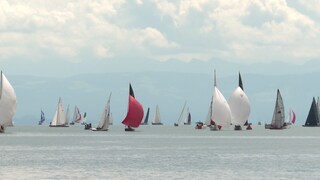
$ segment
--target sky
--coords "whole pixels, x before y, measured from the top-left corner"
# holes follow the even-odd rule
[[[281,62],[300,65],[316,59],[320,56],[320,11],[320,1],[314,0],[264,0],[177,0],[173,1],[165,0],[117,0],[101,1],[87,0],[71,1],[57,0],[53,1],[41,0],[30,0],[26,1],[16,0],[0,0],[0,59],[1,69],[9,74],[18,74],[60,76],[77,74],[116,71],[131,71],[130,68],[123,68],[127,65],[137,68],[141,71],[156,70],[157,64],[163,64],[173,61],[189,62],[194,61],[207,62],[213,59],[232,63],[247,64]],[[154,63],[155,67],[143,66],[144,62],[149,63]],[[57,68],[64,70],[57,72]]]

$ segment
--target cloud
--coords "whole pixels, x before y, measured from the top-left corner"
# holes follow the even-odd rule
[[[114,0],[108,1],[90,0],[67,2],[61,0],[36,2],[32,0],[26,2],[2,0],[0,4],[0,56],[2,61],[12,58],[22,57],[45,60],[49,56],[57,57],[75,63],[80,63],[89,59],[93,61],[115,59],[125,54],[129,56],[144,57],[151,59],[165,61],[173,59],[188,61],[192,59],[206,60],[212,58],[239,61],[243,63],[265,62],[278,60],[302,63],[320,56],[320,37],[319,14],[317,10],[320,5],[316,0],[313,4],[308,1],[299,1],[295,4],[285,0],[245,0],[241,1],[209,0],[200,0],[196,1],[184,0],[173,1],[163,0],[153,0],[149,1],[137,0],[133,2],[124,0]]]

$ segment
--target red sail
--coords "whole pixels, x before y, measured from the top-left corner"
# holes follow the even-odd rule
[[[142,121],[144,114],[143,108],[142,106],[133,96],[129,95],[129,106],[128,110],[127,115],[123,121],[122,122],[124,125],[129,126],[135,128],[137,128],[140,124]]]

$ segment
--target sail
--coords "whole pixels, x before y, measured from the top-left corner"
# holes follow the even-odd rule
[[[143,118],[144,114],[143,108],[141,104],[135,99],[132,87],[130,83],[129,90],[129,105],[127,114],[125,118],[122,122],[124,125],[136,128],[139,127],[140,124]]]
[[[294,111],[292,111],[292,122],[291,120],[292,124],[294,124],[296,119],[296,115]]]
[[[65,117],[65,124],[68,124],[69,122],[70,117],[69,108],[69,103],[68,105]]]
[[[161,123],[160,112],[158,104],[156,107],[156,110],[153,123],[157,124]]]
[[[73,118],[72,122],[79,123],[81,122],[82,118],[82,116],[78,107],[76,106],[75,105],[74,111]]]
[[[112,95],[110,92],[109,98],[102,113],[99,123],[99,126],[98,124],[97,129],[101,129],[105,130],[108,129],[109,126],[110,114],[111,116],[110,111],[110,105],[111,95]]]
[[[240,72],[239,73],[239,86],[244,92],[243,84]]]
[[[306,126],[318,126],[319,124],[318,110],[315,100],[315,99],[314,97],[310,108],[309,113],[306,120],[305,125]]]
[[[4,128],[13,124],[13,116],[15,115],[16,109],[16,95],[14,90],[10,83],[2,72],[1,70],[0,85],[0,126],[4,127]]]
[[[228,101],[229,106],[230,106],[232,118],[232,124],[234,125],[238,125],[243,126],[246,122],[249,116],[250,112],[250,107],[249,100],[247,96],[244,92],[240,86],[235,89]]]
[[[205,123],[207,125],[211,125],[212,117],[212,108],[213,100],[212,102],[213,98],[212,96],[211,101],[207,115]]]
[[[225,98],[216,86],[214,88],[214,92],[212,110],[212,119],[216,124],[221,126],[225,128],[227,128],[230,126],[231,122],[231,111],[229,106]]]
[[[109,125],[113,125],[113,118],[112,118],[112,113],[110,112],[110,116],[109,116]],[[110,110],[109,110],[110,111]]]
[[[190,125],[191,123],[191,115],[188,107],[187,110],[185,121],[184,124],[186,125]]]
[[[146,124],[144,125],[148,124],[149,114],[150,108],[148,108],[147,111],[143,124]]]
[[[83,119],[82,124],[86,124],[86,117],[87,113],[85,112],[83,115]]]
[[[284,123],[284,107],[282,97],[278,88],[277,93],[277,97],[274,111],[272,120],[271,125],[272,129],[273,128],[279,129],[283,127]]]
[[[51,122],[51,126],[57,126],[66,125],[67,123],[66,124],[67,120],[66,117],[64,113],[63,103],[62,102],[61,97],[59,97],[59,99],[56,111],[54,117]]]
[[[184,113],[186,105],[187,102],[185,102],[179,117],[177,123],[177,125],[179,125],[184,117]]]
[[[43,111],[41,109],[40,122],[39,120],[39,125],[42,125],[45,120],[45,116]]]

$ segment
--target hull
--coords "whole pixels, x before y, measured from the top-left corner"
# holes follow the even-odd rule
[[[83,129],[87,130],[90,130],[92,127],[91,123],[87,124],[85,124],[85,128]]]
[[[105,129],[95,128],[90,129],[93,131],[108,131],[108,129]]]
[[[163,125],[163,123],[152,123],[152,125]]]
[[[49,125],[49,127],[70,127],[67,125]]]
[[[239,125],[235,125],[234,130],[242,130],[242,127]]]
[[[125,130],[126,131],[134,131],[136,130],[130,127],[126,127]]]

